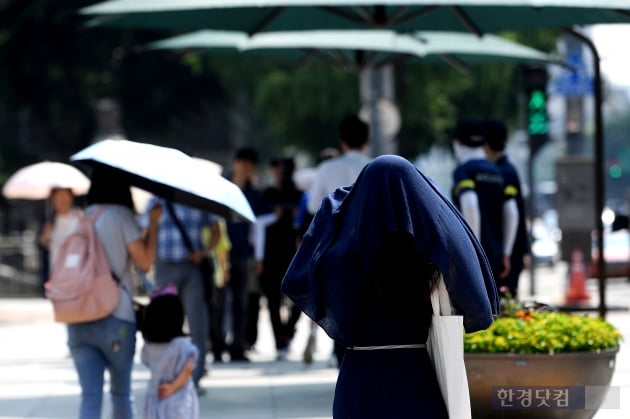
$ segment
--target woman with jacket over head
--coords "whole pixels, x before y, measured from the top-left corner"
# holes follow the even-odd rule
[[[432,314],[430,294],[442,274],[453,307],[464,317],[464,327],[468,332],[488,327],[499,309],[492,274],[482,249],[460,214],[431,181],[406,160],[396,156],[380,156],[367,164],[353,185],[338,189],[323,200],[283,280],[282,290],[290,298],[333,339],[348,348],[340,367],[333,404],[333,418],[390,419],[447,418],[448,414],[426,346]]]
[[[132,297],[133,293],[131,263],[147,273],[155,260],[157,227],[162,211],[158,205],[151,210],[148,230],[143,238],[135,217],[129,182],[125,174],[103,167],[97,167],[91,177],[91,185],[87,197],[88,206],[85,211],[87,215],[106,206],[94,223],[95,233],[100,240],[112,272],[121,282],[121,297],[118,305],[110,316],[95,321],[68,325],[68,344],[81,387],[80,419],[97,419],[101,417],[103,398],[104,374],[106,369],[109,373],[110,381],[109,385],[112,404],[112,417],[116,419],[134,418],[133,396],[131,385],[131,376],[136,343],[136,325]]]

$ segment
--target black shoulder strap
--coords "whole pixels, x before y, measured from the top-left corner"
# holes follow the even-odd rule
[[[178,218],[170,201],[165,201],[165,206],[170,216],[180,232],[186,246],[191,254],[195,250],[192,243],[181,222]]]

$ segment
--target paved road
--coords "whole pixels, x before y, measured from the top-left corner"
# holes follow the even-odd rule
[[[301,361],[301,354],[309,329],[308,319],[302,318],[287,361],[276,361],[267,313],[263,309],[260,320],[260,338],[256,352],[251,353],[252,363],[239,363],[213,364],[210,374],[201,382],[209,393],[200,399],[202,418],[225,419],[316,419],[330,418],[336,371],[329,363],[332,344],[322,332],[318,336],[318,345],[314,363],[306,367]],[[71,418],[76,416],[79,388],[65,343],[65,330],[63,326],[52,322],[50,304],[42,299],[1,299],[0,304],[0,418]],[[630,419],[630,346],[627,341],[619,353],[612,385],[620,388],[621,400],[620,409],[600,410],[594,419]],[[560,265],[554,269],[542,268],[538,270],[536,300],[556,304],[561,303],[565,288],[566,266]],[[624,280],[611,280],[608,289],[609,304],[630,306],[630,284]],[[138,408],[142,403],[148,372],[145,367],[137,363],[133,376],[134,389]],[[613,311],[608,317],[630,340],[630,311]],[[593,297],[592,305],[597,303],[596,282],[589,280],[587,286]],[[527,295],[528,279],[524,273],[521,295]]]

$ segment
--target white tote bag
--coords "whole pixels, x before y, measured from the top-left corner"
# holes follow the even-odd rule
[[[427,342],[427,350],[434,366],[441,391],[451,419],[471,419],[471,413],[469,389],[464,361],[463,340],[463,317],[459,315],[452,315],[450,300],[443,280],[441,276],[438,285],[431,295],[431,302],[433,310],[433,314]]]

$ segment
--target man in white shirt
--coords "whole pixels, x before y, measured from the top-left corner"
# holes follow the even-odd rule
[[[309,197],[307,207],[311,215],[317,211],[324,196],[338,188],[352,184],[360,172],[371,159],[364,152],[368,145],[369,133],[369,126],[355,115],[351,115],[344,118],[339,125],[341,156],[326,160],[319,165],[312,185],[309,191]]]

